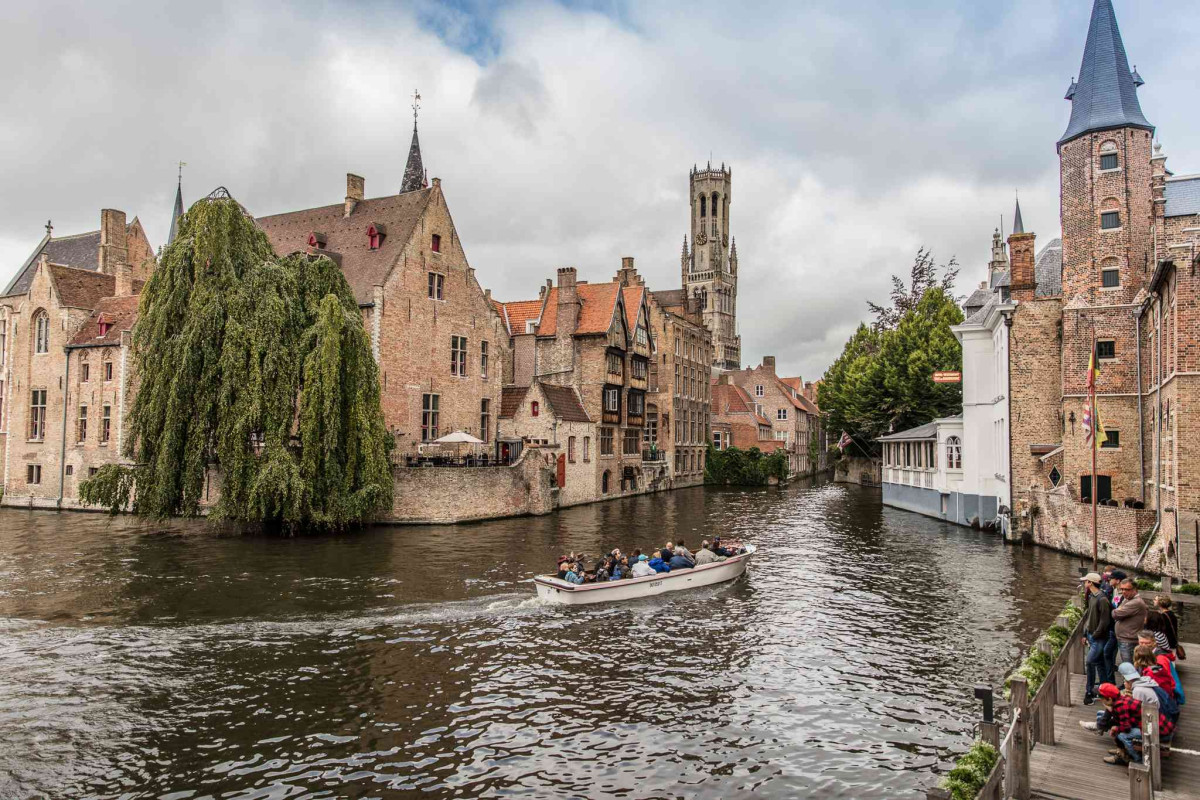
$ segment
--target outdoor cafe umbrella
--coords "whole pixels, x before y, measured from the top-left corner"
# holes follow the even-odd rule
[[[435,440],[435,443],[444,444],[471,444],[475,445],[485,443],[467,432],[459,431],[450,433]]]

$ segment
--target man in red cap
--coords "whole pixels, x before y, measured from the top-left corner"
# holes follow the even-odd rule
[[[1098,692],[1111,715],[1112,725],[1109,732],[1119,746],[1110,750],[1104,761],[1109,764],[1126,765],[1131,762],[1140,763],[1142,759],[1140,750],[1142,733],[1140,729],[1142,701],[1123,693],[1113,683],[1105,683],[1099,687]],[[1173,732],[1174,724],[1159,711],[1160,736],[1167,737]]]

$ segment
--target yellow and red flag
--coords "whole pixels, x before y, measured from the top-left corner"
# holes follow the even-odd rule
[[[1085,439],[1094,449],[1102,446],[1106,441],[1106,433],[1099,412],[1095,396],[1096,383],[1099,373],[1096,365],[1095,350],[1094,346],[1089,361],[1087,382],[1088,396],[1084,406],[1082,423],[1085,433]]]

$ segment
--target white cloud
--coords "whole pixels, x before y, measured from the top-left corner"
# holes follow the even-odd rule
[[[687,170],[711,157],[734,166],[732,223],[741,262],[740,323],[746,362],[774,353],[783,372],[818,377],[866,311],[865,299],[884,299],[891,272],[905,272],[919,245],[962,262],[961,292],[982,277],[994,226],[1011,215],[1013,191],[1019,187],[1026,223],[1044,243],[1057,234],[1057,167],[1054,146],[1070,110],[1060,97],[1079,63],[1088,16],[1086,4],[1015,0],[1005,5],[956,2],[807,4],[649,3],[565,7],[548,2],[438,4],[425,0],[400,8],[382,4],[76,4],[58,1],[0,10],[10,43],[0,54],[0,143],[11,156],[0,167],[0,280],[6,281],[40,238],[47,217],[61,234],[96,228],[100,207],[119,207],[142,218],[154,243],[166,238],[176,161],[185,160],[186,201],[224,184],[253,212],[262,214],[340,201],[349,170],[365,176],[369,196],[398,189],[411,134],[411,92],[422,90],[421,142],[429,174],[441,177],[472,265],[500,299],[530,298],[559,265],[574,265],[593,281],[612,276],[622,255],[633,255],[654,288],[677,286],[679,247],[687,225]],[[1177,102],[1193,92],[1188,54],[1156,39],[1164,17],[1179,35],[1200,32],[1200,11],[1190,4],[1117,2],[1127,49],[1148,83],[1140,95],[1147,114],[1159,126],[1177,171],[1200,170],[1195,104]]]

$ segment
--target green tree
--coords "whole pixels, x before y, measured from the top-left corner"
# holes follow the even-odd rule
[[[962,369],[961,347],[949,327],[963,322],[963,315],[953,299],[953,280],[958,271],[953,260],[939,268],[929,251],[919,250],[907,285],[898,275],[893,277],[892,305],[886,307],[868,303],[876,318],[874,325],[861,324],[824,376],[818,392],[818,401],[833,438],[845,431],[855,438],[854,452],[875,450],[874,440],[881,435],[914,427],[961,411],[961,385],[933,383],[933,371]]]
[[[142,291],[133,345],[139,388],[132,406],[125,454],[136,466],[108,465],[79,487],[83,502],[155,518],[199,515],[209,475],[220,475],[220,494],[212,518],[285,525],[341,528],[370,519],[391,504],[392,486],[388,455],[391,443],[382,418],[378,372],[355,299],[339,268],[328,258],[296,255],[278,259],[266,238],[237,202],[225,195],[198,201],[182,218],[178,235]]]

